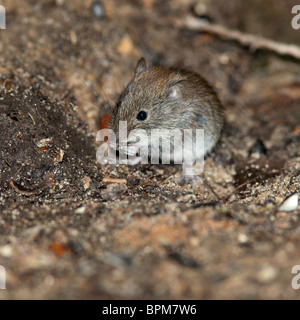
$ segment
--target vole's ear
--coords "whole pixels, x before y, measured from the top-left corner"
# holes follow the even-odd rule
[[[187,81],[186,80],[182,80],[173,83],[168,86],[167,91],[167,95],[170,100],[177,100],[183,98],[186,92],[185,91],[185,85]]]
[[[146,61],[142,56],[142,59],[141,57],[137,63],[135,70],[134,76],[136,76],[147,69],[147,66]]]

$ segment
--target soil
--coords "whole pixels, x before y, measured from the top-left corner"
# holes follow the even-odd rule
[[[222,40],[212,35],[188,30],[179,24],[186,16],[197,13],[213,22],[248,33],[259,34],[271,39],[300,45],[300,32],[291,28],[291,8],[297,1],[232,1],[152,0],[116,1],[66,0],[7,0],[3,2],[7,16],[6,30],[0,31],[0,263],[6,269],[6,290],[0,290],[0,299],[298,299],[300,291],[292,288],[292,266],[300,264],[300,208],[290,211],[280,211],[279,206],[286,197],[300,192],[300,61],[264,51],[252,51],[234,42]],[[96,162],[96,136],[101,115],[108,104],[113,105],[131,77],[136,63],[142,55],[151,64],[161,64],[189,69],[201,74],[214,87],[226,109],[226,126],[222,137],[214,151],[206,160],[202,184],[181,186],[176,182],[182,170],[178,165],[103,166]]]

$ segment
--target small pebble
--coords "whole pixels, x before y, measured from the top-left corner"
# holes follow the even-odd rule
[[[208,9],[206,5],[202,2],[200,2],[198,3],[192,7],[192,11],[197,17],[210,23],[214,21],[213,20],[208,11]]]
[[[90,186],[91,178],[87,176],[84,176],[80,181],[85,191],[90,188]]]
[[[96,18],[101,19],[104,17],[104,10],[102,4],[98,1],[94,1],[92,5],[93,13],[94,14]]]
[[[132,39],[128,36],[124,36],[120,41],[118,45],[117,46],[117,51],[122,55],[130,55],[135,53],[136,51],[136,50],[133,43]]]
[[[13,246],[7,245],[3,245],[5,246],[1,246],[0,249],[0,255],[3,257],[11,257],[13,252],[12,247]]]
[[[294,194],[285,199],[279,207],[279,211],[293,211],[297,209],[298,208],[298,204],[299,194]]]
[[[278,271],[274,267],[269,265],[264,265],[258,273],[257,275],[257,279],[260,283],[264,283],[265,284],[270,283],[274,280],[275,280],[278,274]]]
[[[249,240],[248,236],[246,234],[242,233],[241,232],[238,236],[238,242],[241,244],[247,244]]]
[[[73,212],[76,214],[84,214],[86,210],[86,208],[87,207],[83,206],[78,208]]]

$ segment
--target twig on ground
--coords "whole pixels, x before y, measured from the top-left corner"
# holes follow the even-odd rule
[[[260,49],[267,50],[274,52],[280,55],[287,55],[292,57],[296,59],[300,59],[300,47],[292,44],[287,44],[271,40],[258,36],[241,32],[236,30],[232,30],[220,25],[209,23],[200,19],[189,16],[182,25],[192,30],[209,33],[220,37],[227,40],[233,40],[239,42],[241,45],[249,47],[253,51]]]

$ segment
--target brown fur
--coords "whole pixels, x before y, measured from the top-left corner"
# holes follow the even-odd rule
[[[113,118],[110,123],[110,126],[116,133],[119,129],[119,121],[127,121],[128,131],[135,129],[142,129],[146,130],[157,129],[204,129],[207,136],[210,137],[212,144],[216,143],[220,136],[224,121],[223,109],[219,100],[214,91],[202,77],[193,72],[177,69],[158,66],[147,68],[145,60],[142,58],[138,63],[136,68],[135,75],[121,96],[114,111]],[[148,113],[148,118],[142,122],[136,120],[137,113],[142,110]],[[177,96],[174,100],[172,93],[175,89]]]

